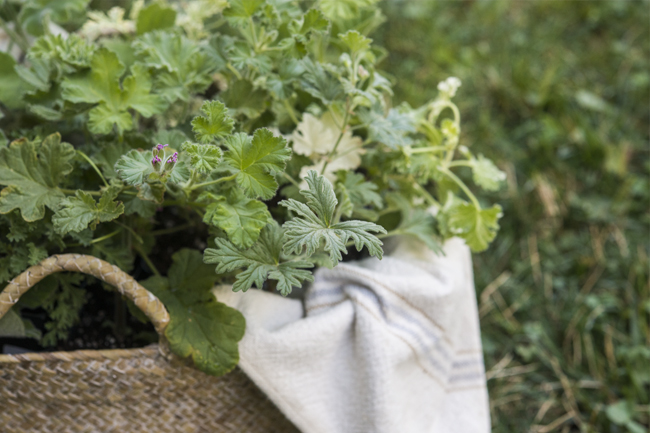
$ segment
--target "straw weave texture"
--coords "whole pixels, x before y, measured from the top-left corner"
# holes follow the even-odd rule
[[[293,433],[298,431],[248,378],[239,368],[220,378],[207,375],[193,368],[183,365],[173,365],[154,347],[144,349],[42,353],[18,355],[0,355],[0,431],[6,433],[49,432],[53,433],[92,432],[178,432],[187,433],[264,432]]]
[[[49,274],[66,271],[87,273],[107,282],[130,299],[150,318],[161,338],[161,345],[142,349],[35,353],[16,355],[0,355],[0,433],[23,433],[36,432],[59,433],[98,432],[179,433],[293,433],[298,431],[241,370],[237,369],[223,377],[214,377],[188,366],[169,352],[163,335],[170,318],[161,301],[117,267],[95,257],[75,254],[51,256],[10,281],[0,295],[0,319],[28,289]]]

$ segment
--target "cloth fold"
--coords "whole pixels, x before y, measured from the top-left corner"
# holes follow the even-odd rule
[[[256,290],[236,294],[227,287],[215,288],[216,298],[242,311],[247,321],[246,333],[240,344],[240,367],[254,381],[300,430],[306,433],[374,432],[481,433],[490,431],[488,402],[470,252],[461,239],[452,239],[444,245],[445,256],[436,255],[418,243],[400,241],[395,250],[381,261],[374,258],[340,264],[334,269],[319,268],[303,302]]]

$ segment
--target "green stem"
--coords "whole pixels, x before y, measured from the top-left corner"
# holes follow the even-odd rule
[[[448,168],[457,167],[472,167],[472,164],[468,161],[464,161],[458,160],[456,161],[450,162],[447,166]]]
[[[289,116],[293,122],[297,125],[299,121],[295,112],[293,108],[289,103],[287,99],[283,99],[283,103],[287,111]]]
[[[118,234],[123,230],[120,229],[118,229],[106,235],[96,238],[91,241],[90,240],[90,244],[98,243],[110,238]]]
[[[285,172],[282,172],[283,176],[292,183],[292,184],[300,189],[300,185],[296,180]]]
[[[349,99],[346,102],[345,115],[339,136],[333,148],[327,156],[325,162],[321,171],[321,175],[324,175],[327,167],[332,157],[334,156],[346,130],[349,119],[350,112]]]
[[[425,199],[429,204],[430,205],[438,207],[439,209],[442,208],[442,207],[438,201],[422,186],[416,182],[414,182],[414,184],[421,192]]]
[[[236,76],[238,80],[242,80],[242,76],[241,75],[234,66],[233,67],[231,63],[228,63],[227,66],[228,69]]]
[[[332,108],[332,105],[329,105],[328,108],[331,118],[336,127],[340,130],[342,130],[342,126],[338,123],[336,114]],[[359,125],[362,126],[364,125]]]
[[[166,229],[157,230],[150,232],[150,235],[155,236],[165,235],[174,233],[176,232],[185,230],[189,228],[194,227],[194,224],[188,223],[187,224],[183,224],[178,226]]]
[[[461,118],[460,113],[456,105],[449,101],[443,101],[445,102],[440,102],[440,106],[451,109],[454,115],[454,120],[457,125],[460,125]],[[428,117],[428,121],[433,124],[437,120],[437,116],[434,117],[434,111],[431,111]],[[441,109],[438,113],[438,117],[442,111]]]
[[[132,235],[139,244],[143,244],[144,242],[142,238],[130,227],[118,221],[113,221],[117,224],[121,226],[131,233]]]
[[[475,196],[469,189],[461,179],[456,176],[456,175],[446,168],[440,168],[439,170],[446,175],[456,183],[470,199],[474,205],[477,210],[480,210],[481,208],[480,204]]]
[[[388,232],[389,233],[374,235],[379,239],[384,239],[389,237],[394,236],[405,234],[405,233],[399,230],[395,230]],[[354,241],[350,241],[346,243],[346,247],[349,247],[354,245]]]
[[[71,195],[75,195],[77,191],[81,191],[80,190],[62,189],[59,190],[65,194]],[[82,191],[90,195],[95,196],[100,196],[103,194],[99,191]]]
[[[191,190],[210,185],[217,184],[223,182],[232,180],[236,178],[237,174],[237,173],[233,174],[233,175],[217,179],[212,181],[205,182],[198,184],[194,185],[189,189]]]
[[[99,243],[114,236],[122,232],[121,228],[116,230],[108,234],[98,238],[96,238],[90,241],[89,244],[92,244]],[[66,246],[68,247],[77,247],[84,246],[84,245],[80,243],[75,243],[77,244],[72,244]]]
[[[91,166],[97,173],[100,177],[106,187],[110,187],[108,183],[98,168],[92,160],[83,152],[79,150],[76,150],[77,153],[88,162]]]
[[[257,36],[254,24],[252,17],[249,17],[249,25],[253,41],[254,47],[255,52],[258,52],[259,46],[258,48],[258,43]]]
[[[154,274],[155,276],[160,277],[161,275],[154,264],[153,263],[148,256],[140,246],[135,246],[134,248],[145,262],[150,269]]]
[[[18,33],[12,29],[10,29],[6,22],[0,17],[0,26],[6,33],[11,39],[13,41],[19,46],[22,51],[26,53],[29,49],[29,44],[26,39],[21,37]]]
[[[443,152],[448,149],[444,146],[430,146],[426,147],[421,147],[408,150],[410,154],[424,153],[435,152]]]
[[[207,206],[207,204],[203,203],[189,201],[177,200],[165,200],[162,204],[161,206],[165,207],[170,206],[186,206],[203,208]]]

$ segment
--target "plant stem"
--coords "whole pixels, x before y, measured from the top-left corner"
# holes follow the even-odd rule
[[[283,99],[283,103],[287,111],[289,116],[293,122],[297,125],[299,121],[295,112],[293,108],[289,103],[287,99]]]
[[[113,221],[117,224],[123,227],[132,234],[132,235],[139,244],[143,244],[144,242],[142,238],[130,227],[118,221]]]
[[[94,239],[90,241],[90,244],[98,243],[108,239],[118,234],[123,230],[120,229],[118,229],[106,235]]]
[[[411,154],[424,153],[433,152],[443,152],[448,149],[444,146],[429,146],[427,147],[421,147],[409,150],[410,155]]]
[[[88,162],[91,166],[97,173],[100,177],[106,187],[110,187],[108,183],[98,168],[92,160],[83,152],[79,150],[76,150],[77,153]]]
[[[242,78],[241,74],[237,70],[237,69],[233,67],[231,63],[228,63],[227,66],[228,69],[236,76],[238,80],[241,80]]]
[[[295,179],[285,172],[283,172],[283,176],[292,183],[292,184],[300,189],[300,185]]]
[[[0,26],[6,33],[10,37],[12,41],[16,43],[25,54],[29,49],[29,44],[25,38],[21,37],[17,31],[10,29],[6,22],[0,16]]]
[[[254,24],[252,17],[249,17],[249,25],[251,32],[251,34],[253,41],[255,52],[258,52],[259,46],[258,48],[258,43],[257,36]]]
[[[468,161],[452,161],[447,166],[448,168],[455,167],[470,167],[473,165]]]
[[[414,184],[421,192],[424,197],[430,205],[438,207],[439,209],[442,208],[442,207],[438,201],[422,186],[416,182],[414,182]]]
[[[160,277],[161,275],[160,273],[155,266],[148,256],[141,247],[142,246],[134,246],[135,249],[148,266],[155,276]]]
[[[461,179],[456,176],[456,175],[446,168],[440,168],[440,172],[444,173],[446,175],[456,183],[464,192],[472,202],[477,210],[480,210],[481,208],[480,204],[475,196],[469,189]]]
[[[155,236],[165,235],[174,233],[176,232],[185,230],[189,228],[194,227],[194,224],[188,223],[166,229],[157,230],[150,232],[150,235]]]
[[[441,107],[445,107],[451,109],[454,115],[454,120],[457,125],[460,125],[460,119],[461,121],[460,113],[458,109],[455,104],[450,101],[440,101],[439,103]],[[433,110],[428,117],[429,123],[433,123],[437,120],[437,116],[435,117],[433,116],[434,112]],[[438,117],[442,111],[442,110],[438,111]]]
[[[223,182],[232,180],[236,178],[237,174],[237,173],[230,176],[225,177],[217,179],[212,181],[205,182],[198,184],[194,185],[189,189],[192,190],[205,186],[216,184]]]
[[[321,171],[321,175],[324,175],[327,167],[333,155],[335,155],[337,149],[341,141],[346,130],[349,119],[350,112],[349,99],[346,101],[346,107],[345,114],[342,127],[338,138],[333,148],[327,156],[325,162]]]
[[[163,207],[170,206],[186,206],[203,208],[207,206],[207,204],[198,202],[185,201],[179,200],[165,200],[162,204]]]
[[[71,195],[75,195],[77,191],[81,191],[83,190],[60,189],[60,191],[66,194]],[[90,195],[95,196],[101,196],[102,193],[99,191],[83,191],[84,192]]]
[[[121,228],[116,230],[108,234],[98,238],[96,238],[90,241],[89,244],[92,244],[99,243],[114,236],[122,232]],[[68,247],[76,247],[85,246],[80,243],[75,243],[77,244],[70,244],[66,246]]]
[[[388,233],[375,235],[378,239],[384,239],[393,236],[401,235],[405,233],[399,230],[394,230],[389,232]],[[354,245],[354,241],[349,241],[345,244],[346,246],[347,247],[352,246]]]

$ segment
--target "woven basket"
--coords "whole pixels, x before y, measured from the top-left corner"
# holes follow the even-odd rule
[[[80,272],[94,276],[111,285],[134,302],[152,321],[160,337],[160,345],[140,349],[33,353],[17,355],[0,355],[0,433],[49,432],[181,432],[185,433],[204,432],[274,432],[299,432],[250,380],[239,368],[220,378],[207,375],[189,366],[168,352],[163,335],[169,316],[162,303],[131,277],[115,266],[91,256],[67,254],[53,256],[30,268],[10,282],[0,295],[0,319],[29,288],[48,275],[64,271]]]

